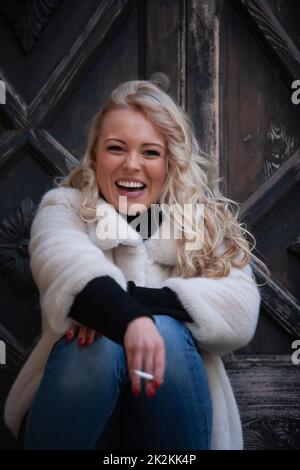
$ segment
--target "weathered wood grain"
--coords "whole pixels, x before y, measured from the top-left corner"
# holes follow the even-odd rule
[[[266,450],[271,449],[300,449],[300,408],[299,404],[300,392],[300,365],[293,365],[290,355],[272,356],[259,356],[235,356],[231,359],[224,360],[226,367],[238,404],[241,416],[246,449]]]

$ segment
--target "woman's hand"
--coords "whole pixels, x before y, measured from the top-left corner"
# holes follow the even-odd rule
[[[135,369],[155,375],[153,380],[145,379],[146,392],[149,397],[153,399],[156,389],[160,386],[163,381],[165,366],[165,347],[163,338],[159,333],[155,324],[152,319],[145,317],[138,317],[130,322],[127,327],[124,337],[124,347],[126,352],[128,369],[132,384],[132,392],[137,396],[141,390],[141,378],[130,371]]]
[[[81,346],[85,344],[88,345],[92,344],[95,338],[98,338],[102,336],[102,334],[95,331],[83,325],[78,326],[77,324],[76,326],[69,328],[66,333],[67,339],[70,342],[78,332],[78,345]]]

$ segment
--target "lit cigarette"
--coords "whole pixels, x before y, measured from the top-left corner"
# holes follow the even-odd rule
[[[154,375],[144,372],[138,370],[134,370],[131,372],[143,378],[147,379],[152,380],[154,379]]]

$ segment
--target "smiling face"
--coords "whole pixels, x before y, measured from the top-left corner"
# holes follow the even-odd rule
[[[131,214],[130,207],[134,204],[142,204],[148,208],[153,204],[158,202],[160,194],[167,177],[167,160],[166,143],[163,135],[142,112],[120,108],[111,110],[103,119],[101,129],[96,148],[96,159],[95,166],[97,181],[100,192],[108,202],[121,212],[126,212],[119,199],[120,196],[127,196],[128,213]],[[140,190],[138,183],[142,182],[143,186]]]

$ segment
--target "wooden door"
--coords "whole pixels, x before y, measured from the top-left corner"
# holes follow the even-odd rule
[[[271,272],[271,281],[261,288],[262,298],[261,314],[255,337],[249,345],[234,354],[227,364],[239,401],[247,449],[300,449],[300,415],[299,402],[300,380],[300,365],[292,363],[293,341],[300,338],[300,274],[299,245],[300,223],[299,209],[300,197],[299,175],[300,165],[300,106],[292,102],[293,82],[300,78],[300,5],[298,1],[242,0],[222,3],[220,17],[220,130],[221,147],[220,172],[224,177],[226,194],[242,204],[241,211],[243,219],[254,232],[257,240],[256,254],[267,264]],[[257,281],[264,282],[260,272],[256,269]]]
[[[6,346],[6,364],[0,364],[0,448],[13,448],[17,445],[3,423],[3,404],[11,383],[33,347],[40,332],[40,317],[37,292],[30,273],[27,247],[31,221],[41,196],[52,187],[54,176],[65,173],[82,156],[89,122],[105,98],[118,83],[128,80],[161,77],[169,87],[168,91],[188,112],[193,119],[201,148],[214,159],[216,176],[224,176],[224,192],[242,203],[242,214],[258,238],[258,250],[272,270],[272,282],[264,289],[261,316],[255,338],[247,347],[224,359],[234,387],[242,415],[246,448],[286,448],[299,446],[299,415],[296,396],[299,391],[299,368],[291,363],[291,342],[299,336],[299,292],[298,275],[299,263],[297,203],[299,196],[299,161],[296,153],[299,148],[299,108],[292,104],[290,98],[291,79],[299,78],[299,8],[296,1],[164,0],[25,0],[0,1],[0,78],[6,86],[6,104],[0,104],[0,339]]]

